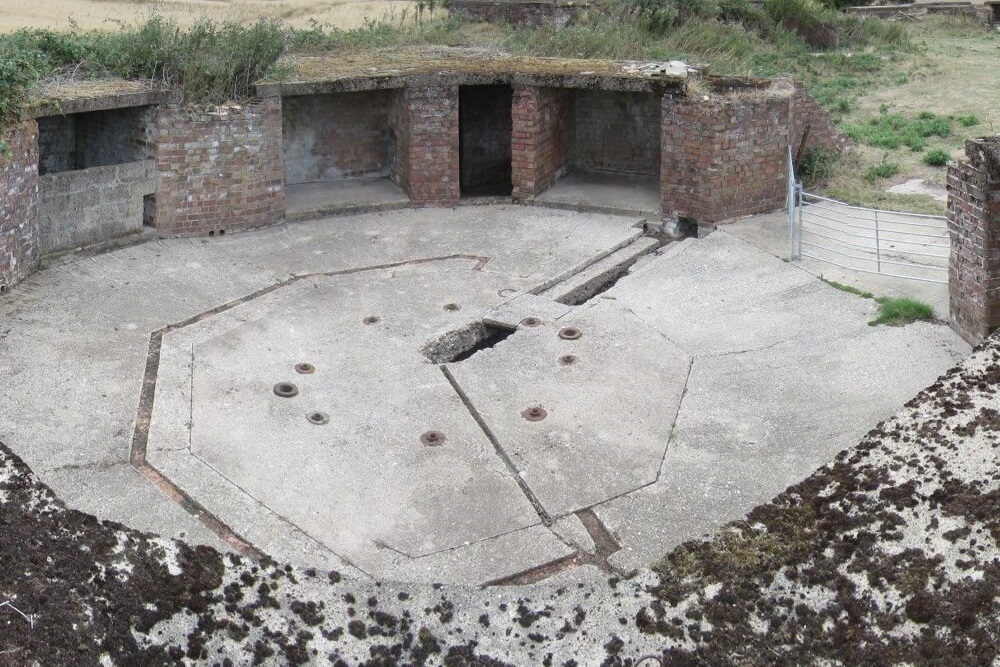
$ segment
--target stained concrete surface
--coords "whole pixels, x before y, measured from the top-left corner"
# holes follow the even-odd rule
[[[159,241],[43,270],[0,301],[0,379],[8,389],[0,416],[0,436],[72,505],[144,529],[219,545],[219,538],[128,467],[152,332],[190,320],[162,335],[146,460],[229,529],[278,559],[389,579],[481,583],[527,573],[571,577],[571,567],[626,571],[749,510],[830,459],[969,351],[946,326],[921,323],[902,328],[869,328],[873,304],[836,290],[725,231],[666,247],[602,293],[575,308],[535,295],[642,239],[635,218],[503,206],[370,214],[305,223],[222,239]],[[442,369],[420,354],[429,341],[483,319],[518,329],[503,341]],[[270,392],[275,382],[299,383],[299,397],[282,400]],[[543,422],[528,422],[520,414],[530,403],[551,409]],[[429,448],[418,441],[428,429],[446,433],[445,444]],[[309,425],[304,416],[315,409],[331,415],[326,426]],[[299,360],[316,364],[314,375],[296,375],[291,368]],[[556,335],[566,325],[584,333],[575,342]],[[540,327],[519,324],[529,314],[540,318]],[[578,361],[565,367],[557,361],[569,353]]]
[[[409,198],[391,179],[382,177],[373,177],[286,185],[285,189],[286,203],[286,218],[291,221],[310,220],[345,211],[362,211],[368,209],[384,209],[401,208],[409,204]]]
[[[661,207],[659,178],[652,176],[647,176],[606,172],[572,171],[535,198],[537,202],[549,205],[583,206],[620,212],[654,216],[659,219]]]

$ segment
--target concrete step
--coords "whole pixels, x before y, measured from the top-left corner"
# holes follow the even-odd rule
[[[540,296],[545,296],[561,304],[576,305],[583,303],[629,272],[630,268],[643,257],[657,250],[661,245],[657,239],[649,237],[640,237],[628,245],[612,253],[542,292]]]

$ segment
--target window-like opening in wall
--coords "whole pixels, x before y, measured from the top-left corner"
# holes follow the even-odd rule
[[[37,119],[39,130],[39,171],[40,175],[141,161],[152,157],[148,134],[152,123],[152,107],[144,106],[42,117]]]
[[[506,85],[483,85],[479,86],[461,86],[459,90],[460,160],[461,196],[509,196],[512,191],[511,168],[512,114],[512,88]]]

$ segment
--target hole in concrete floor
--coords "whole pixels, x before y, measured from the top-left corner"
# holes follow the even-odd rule
[[[368,316],[362,319],[363,324],[369,325],[374,324],[380,321],[380,318],[376,316]]]
[[[575,365],[579,360],[575,355],[567,354],[559,357],[559,363],[564,366]]]
[[[421,351],[425,357],[435,364],[450,363],[464,361],[480,351],[490,349],[507,338],[514,333],[515,329],[488,325],[482,322],[474,322],[464,327],[449,332],[427,343]]]
[[[296,396],[299,392],[297,386],[289,382],[281,382],[274,385],[273,391],[278,397],[289,398]]]
[[[444,310],[448,311],[453,312],[457,311],[461,309],[461,305],[454,303],[448,303],[443,306]]]

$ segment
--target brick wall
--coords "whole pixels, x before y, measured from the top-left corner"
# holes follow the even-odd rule
[[[847,137],[839,132],[830,113],[808,94],[801,84],[796,84],[793,102],[793,124],[791,145],[794,151],[799,151],[803,136],[808,127],[808,134],[805,145],[801,148],[806,152],[818,146],[833,148],[842,147],[848,143]]]
[[[571,147],[572,125],[570,91],[564,89],[537,87],[516,87],[513,92],[512,113],[512,170],[513,196],[517,199],[529,199],[536,196],[552,185],[568,168]]]
[[[174,104],[158,108],[155,142],[156,165],[159,173],[159,186],[148,215],[153,225],[164,235],[196,235],[249,229],[274,224],[284,218],[284,203],[281,125],[281,102],[279,98],[268,98],[240,107],[229,107],[210,112],[187,109]]]
[[[96,244],[132,234],[142,229],[144,216],[144,196],[155,192],[154,164],[152,159],[121,164],[101,166],[44,175],[39,178],[38,241],[40,254],[63,251]]]
[[[966,141],[966,158],[950,165],[948,171],[948,223],[951,243],[949,270],[950,318],[952,327],[970,343],[976,344],[1000,326],[1000,137]]]
[[[38,257],[37,225],[38,173],[37,123],[33,120],[24,122],[4,132],[2,138],[9,148],[9,156],[0,156],[0,289],[5,289],[24,279],[37,263]]]
[[[573,139],[573,167],[586,171],[603,171],[651,175],[656,176],[660,172],[661,96],[650,93],[580,90],[574,90],[573,95],[574,134]]]
[[[710,223],[776,209],[784,205],[786,194],[787,152],[790,136],[791,105],[789,97],[773,97],[758,93],[706,101],[663,99],[662,127],[661,204],[663,213]]]
[[[396,134],[396,158],[391,171],[392,178],[408,195],[415,206],[451,206],[458,203],[460,196],[459,150],[459,90],[457,85],[443,86],[409,87],[405,89],[396,108],[390,109],[390,125]]]
[[[76,134],[75,130],[76,114],[37,118],[38,133],[39,162],[38,166],[40,175],[76,169]]]
[[[330,181],[373,176],[388,176],[390,169],[391,146],[393,139],[389,118],[393,97],[402,93],[394,90],[371,91],[287,97],[282,102],[282,131],[284,146],[285,181],[289,184]]]

